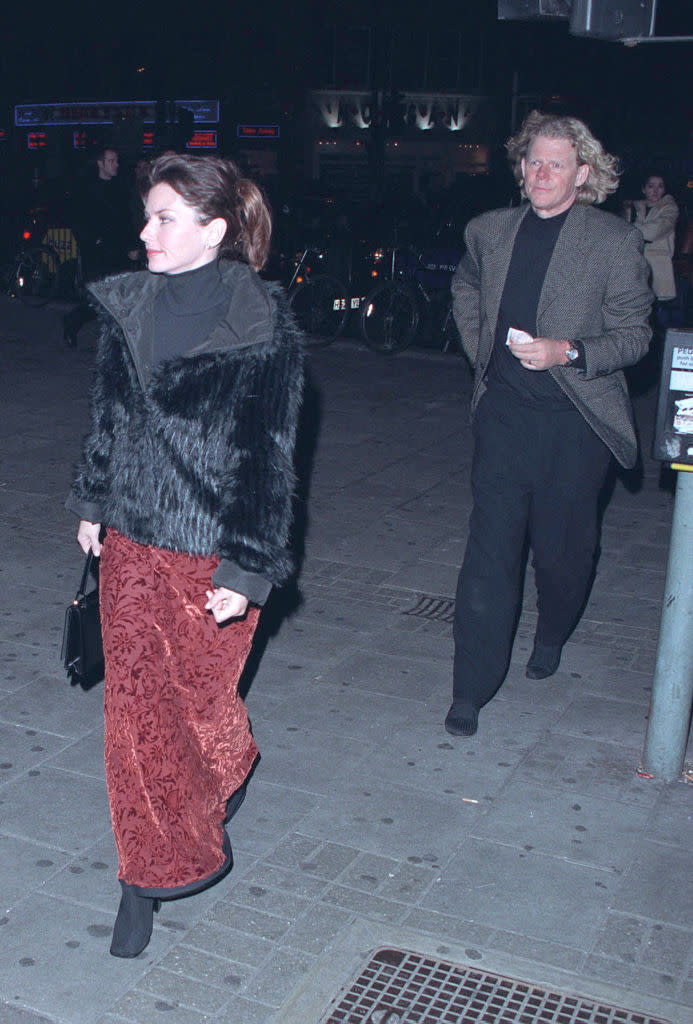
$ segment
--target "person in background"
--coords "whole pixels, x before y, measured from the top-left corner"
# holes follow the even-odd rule
[[[625,216],[641,231],[645,244],[644,253],[650,267],[652,276],[652,288],[658,303],[670,301],[676,298],[676,286],[673,266],[676,226],[679,215],[678,207],[673,197],[667,193],[665,181],[662,175],[652,172],[646,178],[642,188],[644,198],[633,202],[627,200],[623,203]]]
[[[273,586],[283,585],[294,571],[290,540],[294,479],[293,457],[303,378],[302,343],[281,288],[264,283],[258,275],[270,252],[271,216],[261,191],[230,162],[216,157],[173,156],[154,160],[144,183],[147,270],[110,277],[89,286],[102,320],[90,430],[84,442],[67,508],[80,519],[77,538],[82,550],[100,557],[100,601],[105,663],[105,754],[106,776],[122,891],[110,951],[116,957],[135,957],[149,944],[157,901],[191,895],[219,880],[232,866],[231,846],[225,827],[244,799],[246,782],[258,755],[238,685],[263,605]]]
[[[109,144],[97,151],[95,166],[96,171],[74,196],[75,226],[79,243],[83,280],[92,281],[133,267],[138,255],[130,233],[130,218],[126,193],[118,180],[120,165],[118,152]],[[81,301],[63,316],[63,335],[66,345],[76,347],[78,333],[85,324],[93,319],[93,312],[87,301]]]

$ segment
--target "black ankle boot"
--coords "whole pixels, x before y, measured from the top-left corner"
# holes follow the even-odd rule
[[[134,958],[145,949],[150,940],[153,927],[153,913],[159,909],[160,901],[153,898],[138,896],[134,887],[121,881],[122,895],[114,927],[110,951],[111,955],[122,958]]]

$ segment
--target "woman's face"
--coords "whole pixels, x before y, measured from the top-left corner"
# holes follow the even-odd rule
[[[146,198],[145,205],[145,225],[139,236],[145,245],[149,270],[155,273],[178,274],[198,268],[215,259],[226,228],[225,222],[218,218],[205,225],[199,223],[197,210],[186,203],[172,187],[165,183],[153,185]]]
[[[665,184],[662,178],[658,176],[650,176],[643,187],[643,193],[648,203],[653,204],[659,201],[665,195],[666,191]]]

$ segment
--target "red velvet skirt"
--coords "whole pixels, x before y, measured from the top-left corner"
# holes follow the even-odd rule
[[[259,616],[259,608],[250,608],[246,617],[220,627],[204,606],[219,559],[198,557],[140,545],[109,529],[100,558],[100,598],[105,660],[105,765],[110,807],[119,860],[119,878],[127,883],[151,889],[184,887],[214,876],[228,859],[222,849],[226,801],[246,778],[258,754],[238,686]]]

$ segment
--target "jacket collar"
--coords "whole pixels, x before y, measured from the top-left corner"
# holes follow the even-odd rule
[[[273,333],[273,313],[267,288],[254,270],[239,261],[223,261],[220,267],[222,279],[230,291],[229,306],[224,318],[187,356],[248,348],[269,341]],[[165,276],[141,271],[112,276],[90,284],[88,290],[94,298],[115,320],[122,329],[134,360],[142,386],[152,373],[153,324],[152,319],[154,298],[165,286]]]

